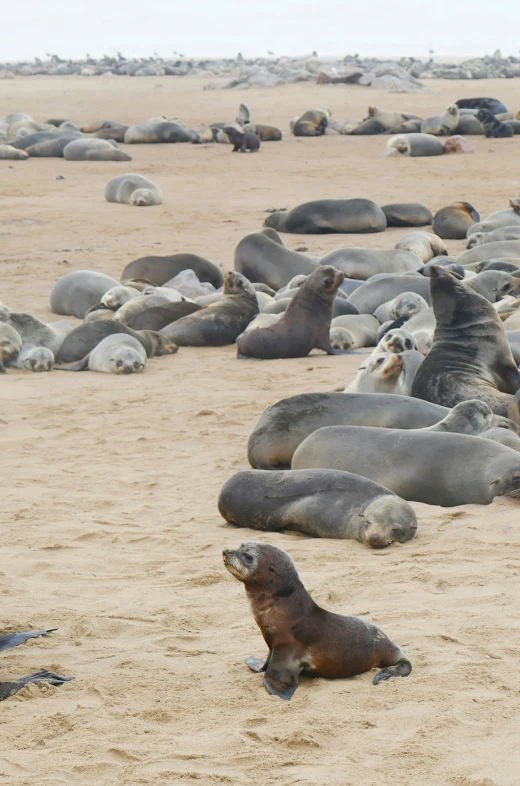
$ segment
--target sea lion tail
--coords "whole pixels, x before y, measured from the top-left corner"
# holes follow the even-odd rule
[[[88,370],[88,364],[90,353],[83,358],[75,362],[53,366],[56,370],[73,371],[81,371]]]
[[[386,667],[379,672],[373,679],[373,684],[376,685],[393,677],[398,677],[396,676],[404,677],[408,676],[412,670],[412,666],[409,660],[405,657],[401,657],[396,664]]]

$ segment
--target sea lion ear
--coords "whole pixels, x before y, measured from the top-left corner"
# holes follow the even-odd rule
[[[374,107],[369,106],[368,108],[368,112],[369,116],[373,116],[376,112],[378,110]]]

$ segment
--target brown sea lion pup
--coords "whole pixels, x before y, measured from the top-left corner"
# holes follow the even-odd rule
[[[161,330],[160,334],[181,346],[222,346],[234,343],[239,336],[259,311],[256,292],[251,283],[241,274],[235,271],[230,271],[225,275],[223,297],[197,312],[181,318]]]
[[[223,285],[223,275],[221,269],[214,263],[195,254],[187,253],[179,253],[167,256],[147,256],[139,258],[129,263],[122,272],[121,281],[125,281],[131,279],[138,280],[161,286],[169,281],[182,271],[188,269],[192,269],[201,282],[210,282],[216,289]]]
[[[130,321],[129,326],[135,330],[140,331],[144,330],[159,331],[163,328],[181,318],[200,311],[202,307],[193,302],[185,301],[166,303],[148,309],[138,314]]]
[[[371,200],[358,198],[353,199],[327,199],[311,201],[300,205],[289,211],[277,211],[269,215],[264,222],[264,226],[272,228],[280,232],[299,234],[356,233],[383,232],[387,227],[385,215],[379,206]]]
[[[509,405],[514,404],[513,395],[520,389],[520,376],[512,355],[504,327],[496,311],[486,298],[470,289],[444,268],[432,267],[430,271],[430,287],[432,303],[436,324],[431,350],[417,371],[412,387],[412,396],[450,407],[469,399],[478,399],[486,402],[497,415],[508,416]],[[510,412],[509,417],[517,422]]]
[[[329,110],[315,109],[306,112],[295,121],[293,129],[294,136],[309,137],[320,136],[324,134],[327,127],[328,121],[330,114]]]
[[[427,225],[431,225],[433,220],[433,213],[426,207],[419,203],[394,203],[381,206],[381,208],[386,217],[388,227],[415,227]]]
[[[55,360],[57,364],[68,363],[81,360],[87,355],[107,336],[119,333],[123,333],[132,336],[140,342],[145,350],[148,357],[160,356],[166,354],[173,354],[178,351],[178,347],[161,334],[150,331],[135,331],[123,323],[112,320],[101,320],[103,321],[85,323],[72,330],[65,338],[59,349],[55,354]]]
[[[273,141],[282,141],[282,133],[280,129],[269,125],[248,123],[243,126],[243,130],[246,132],[251,132],[257,135],[262,142]]]
[[[290,556],[281,549],[266,543],[245,542],[236,550],[224,549],[223,556],[225,566],[233,576],[244,584],[254,617],[270,650],[266,660],[252,657],[247,658],[246,663],[253,672],[264,672],[263,682],[268,692],[289,701],[297,689],[299,673],[328,678],[345,678],[364,673],[376,667],[384,667],[373,679],[373,684],[398,676],[408,676],[413,668],[402,650],[374,625],[356,617],[346,617],[326,611],[314,602],[301,582]]]
[[[340,539],[354,539],[370,548],[385,548],[395,542],[404,543],[415,536],[417,529],[417,517],[410,505],[378,484],[354,474],[331,470],[272,471],[258,470],[245,470],[237,473],[225,483],[220,493],[218,503],[219,512],[226,521],[237,526],[267,531],[293,530],[312,537]]]
[[[10,681],[0,682],[0,701],[7,699],[23,688],[26,684],[45,682],[54,685],[60,685],[74,679],[74,677],[64,677],[49,671],[40,671],[40,672]],[[0,636],[0,653],[14,647],[18,646],[30,639],[48,635],[58,629],[44,629],[46,630],[33,631],[21,633],[14,633]]]
[[[468,228],[480,220],[480,216],[476,209],[468,202],[457,202],[440,209],[435,215],[433,221],[433,229],[434,233],[443,239],[466,239]]]
[[[312,272],[303,283],[287,308],[281,319],[273,326],[252,331],[239,337],[237,343],[239,357],[250,357],[260,359],[270,359],[304,357],[314,348],[321,349],[329,354],[337,354],[330,344],[329,334],[333,308],[337,291],[344,278],[343,273],[330,266],[323,266]]]
[[[223,130],[227,135],[231,144],[233,145],[232,152],[239,152],[244,153],[248,150],[252,152],[257,152],[260,148],[260,138],[255,133],[243,131],[239,131],[232,126],[225,126]]]

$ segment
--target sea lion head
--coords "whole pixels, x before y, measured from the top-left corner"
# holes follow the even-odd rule
[[[510,199],[510,206],[516,214],[520,214],[520,197],[518,197]]]
[[[470,249],[485,242],[486,237],[486,233],[482,232],[475,232],[469,235],[466,247],[468,249]]]
[[[341,350],[345,351],[350,350],[354,343],[354,338],[351,332],[347,328],[338,326],[339,327],[333,327],[330,331],[330,342],[333,349]]]
[[[410,149],[410,144],[405,135],[397,137],[394,141],[393,144],[394,149],[400,153],[405,154],[409,153]]]
[[[396,297],[394,304],[391,310],[391,318],[394,320],[403,317],[408,319],[415,314],[428,307],[428,305],[424,299],[418,294],[410,292],[406,292]]]
[[[224,549],[223,554],[224,564],[231,574],[249,587],[261,586],[277,595],[289,595],[300,583],[296,569],[291,558],[287,553],[271,544],[250,541],[244,543],[236,550]]]
[[[325,300],[329,300],[334,297],[339,287],[343,282],[345,277],[343,272],[331,266],[322,266],[313,271],[301,285],[300,290],[311,289],[320,297]]]
[[[168,354],[175,354],[178,350],[178,345],[176,344],[160,332],[149,330],[137,331],[142,334],[150,340],[153,351],[153,356],[162,356]]]
[[[459,108],[456,104],[452,104],[447,107],[446,112],[454,117],[459,117],[460,111],[459,113]]]
[[[520,454],[514,467],[514,462],[508,461],[508,465],[501,471],[491,480],[490,485],[494,496],[508,496],[520,498]],[[509,449],[507,453],[513,453],[513,450]]]
[[[245,295],[256,298],[256,291],[250,281],[240,273],[236,271],[228,271],[224,277],[223,295]]]
[[[101,305],[111,310],[116,310],[125,303],[139,294],[138,290],[129,287],[119,286],[115,286],[108,290],[103,296],[101,300]]]
[[[451,272],[444,267],[432,266],[430,270],[430,291],[433,309],[437,325],[449,325],[459,320],[462,324],[466,315],[471,311],[476,318],[478,311],[484,310],[487,315],[489,302],[481,295],[470,289]]]
[[[36,347],[24,361],[24,368],[34,372],[50,372],[53,368],[55,359],[53,354],[50,350],[43,347]]]
[[[10,325],[2,323],[0,333],[0,360],[7,361],[11,360],[17,356],[22,346],[23,341],[20,335],[15,328]]]
[[[392,329],[384,335],[380,343],[381,351],[398,354],[406,350],[417,350],[417,342],[414,336],[406,330],[402,329]]]
[[[359,514],[362,520],[362,527],[360,533],[362,542],[371,548],[377,549],[384,548],[395,542],[403,543],[413,538],[417,530],[417,520],[415,512],[406,501],[392,494],[388,494],[378,498],[372,502]]]
[[[121,346],[115,348],[110,358],[112,372],[116,374],[122,374],[141,373],[144,368],[144,364],[140,355],[134,348],[126,346]]]
[[[482,108],[477,111],[476,116],[482,123],[485,123],[492,119],[493,119],[493,114],[488,110],[490,109]]]
[[[387,352],[383,352],[372,356],[360,367],[360,370],[365,370],[368,375],[374,375],[387,382],[393,379],[397,379],[404,370],[404,360],[402,354],[396,354]]]
[[[494,420],[494,415],[490,407],[483,401],[473,399],[460,402],[456,405],[441,423],[442,423],[446,431],[469,435],[477,436],[486,430],[492,427]]]
[[[153,193],[150,189],[144,188],[139,188],[132,192],[129,203],[135,206],[149,206],[155,204],[155,198]]]

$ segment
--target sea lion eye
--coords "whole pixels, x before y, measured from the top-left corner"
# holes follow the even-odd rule
[[[412,348],[412,344],[410,340],[408,339],[405,340],[405,345],[406,349],[410,349]]]
[[[394,527],[392,530],[392,535],[396,536],[400,536],[402,533],[401,529],[398,527]]]
[[[384,362],[385,358],[381,357],[383,358],[379,358],[376,362],[377,367],[378,366],[382,364]]]
[[[332,284],[333,283],[331,279],[330,278],[326,278],[328,279],[325,279],[324,284],[326,287],[330,287]]]
[[[253,558],[251,554],[245,553],[244,556],[244,558],[246,562],[251,563],[253,562]]]

